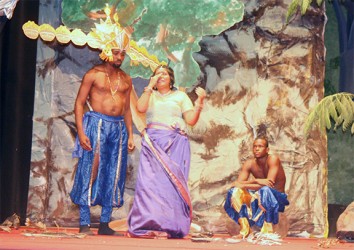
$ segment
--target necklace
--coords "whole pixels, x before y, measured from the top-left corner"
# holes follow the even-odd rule
[[[116,102],[116,101],[115,97],[114,97],[119,88],[120,82],[120,75],[118,72],[118,78],[116,82],[117,83],[113,85],[111,82],[109,75],[105,67],[105,73],[108,79],[108,82],[112,98],[115,102]]]

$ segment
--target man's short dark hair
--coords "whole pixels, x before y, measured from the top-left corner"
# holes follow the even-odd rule
[[[268,143],[268,138],[267,137],[262,135],[263,136],[257,136],[254,141],[258,140],[259,139],[264,140],[266,143],[266,147],[268,147],[269,141]]]

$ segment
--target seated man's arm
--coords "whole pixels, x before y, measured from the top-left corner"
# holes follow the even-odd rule
[[[259,184],[258,185],[257,180],[248,180],[249,176],[250,176],[252,164],[252,160],[249,160],[242,166],[241,171],[238,177],[237,181],[235,181],[232,185],[232,187],[245,188],[243,189],[257,190],[261,188],[263,186]]]
[[[281,167],[280,161],[278,157],[272,155],[271,157],[270,155],[267,161],[268,169],[267,178],[259,178],[255,179],[255,183],[259,184],[260,186],[260,188],[264,186],[267,186],[271,188],[275,188],[277,177]]]
[[[281,167],[280,159],[276,156],[272,156],[274,155],[270,156],[269,157],[267,163],[269,168],[268,169],[267,179],[272,182],[273,186],[274,186],[275,183]]]
[[[262,189],[262,185],[255,183],[254,184],[254,180],[249,180],[251,181],[245,181],[239,182],[237,180],[234,184],[234,188],[235,187],[251,190],[255,190],[256,191],[260,189],[261,187]]]

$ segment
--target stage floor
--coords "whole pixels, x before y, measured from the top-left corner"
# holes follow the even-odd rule
[[[46,249],[57,250],[73,250],[82,249],[86,250],[113,249],[126,250],[149,249],[160,250],[167,249],[171,250],[186,249],[202,250],[207,249],[227,249],[262,250],[275,249],[279,250],[328,249],[343,249],[354,250],[354,243],[344,243],[338,242],[334,243],[332,238],[326,240],[322,239],[286,238],[281,241],[279,245],[261,245],[243,241],[236,243],[231,243],[226,240],[231,238],[227,235],[216,235],[211,238],[211,242],[193,242],[189,236],[184,239],[145,239],[131,238],[123,236],[101,236],[97,235],[91,236],[87,236],[83,238],[70,238],[72,233],[75,236],[78,230],[73,228],[56,230],[55,228],[47,231],[55,233],[52,235],[42,235],[26,228],[22,228],[8,232],[0,231],[0,249],[15,250],[42,250]],[[327,243],[332,242],[333,244],[327,247],[318,245],[324,241]]]

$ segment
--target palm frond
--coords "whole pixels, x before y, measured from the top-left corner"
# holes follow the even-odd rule
[[[334,122],[334,131],[342,124],[342,130],[345,131],[351,127],[351,133],[354,134],[354,94],[341,92],[343,93],[339,93],[325,97],[318,103],[310,113],[307,118],[305,122],[304,129],[305,135],[308,135],[314,126],[316,126],[320,129],[321,133],[325,133],[326,129],[330,130],[332,126],[331,118]]]
[[[307,116],[306,121],[304,125],[304,131],[307,136],[310,130],[311,130],[314,125],[318,123],[318,119],[317,114],[314,110]],[[317,104],[318,105],[321,103]]]
[[[326,129],[329,129],[327,130],[331,129],[331,121],[328,109],[324,109],[323,112],[323,118],[325,121]]]
[[[312,1],[313,0],[303,0],[301,6],[301,14],[304,15],[309,7]]]
[[[323,0],[316,0],[317,5],[320,6],[322,5]]]
[[[301,3],[299,3],[299,0],[293,0],[290,4],[288,9],[287,12],[286,19],[286,23],[289,23],[290,18],[295,14],[298,8]]]
[[[343,96],[341,99],[341,101],[344,105],[346,107],[345,112],[343,124],[342,127],[344,132],[345,131],[352,125],[354,119],[353,115],[354,117],[353,111],[354,113],[353,105],[353,101],[346,96]]]
[[[288,24],[290,20],[291,17],[296,14],[297,10],[300,9],[301,11],[301,15],[305,15],[310,6],[312,2],[316,2],[317,6],[321,6],[323,2],[323,0],[292,0],[288,8],[286,16],[286,23]]]
[[[334,104],[332,101],[329,105],[328,109],[330,117],[334,120],[337,120],[338,119],[338,115],[335,104]]]
[[[346,110],[344,106],[341,102],[340,100],[340,96],[335,96],[334,95],[335,101],[333,102],[339,115],[338,116],[338,117],[335,121],[334,130],[335,132],[340,125],[341,125],[344,120],[344,116],[346,112]]]

